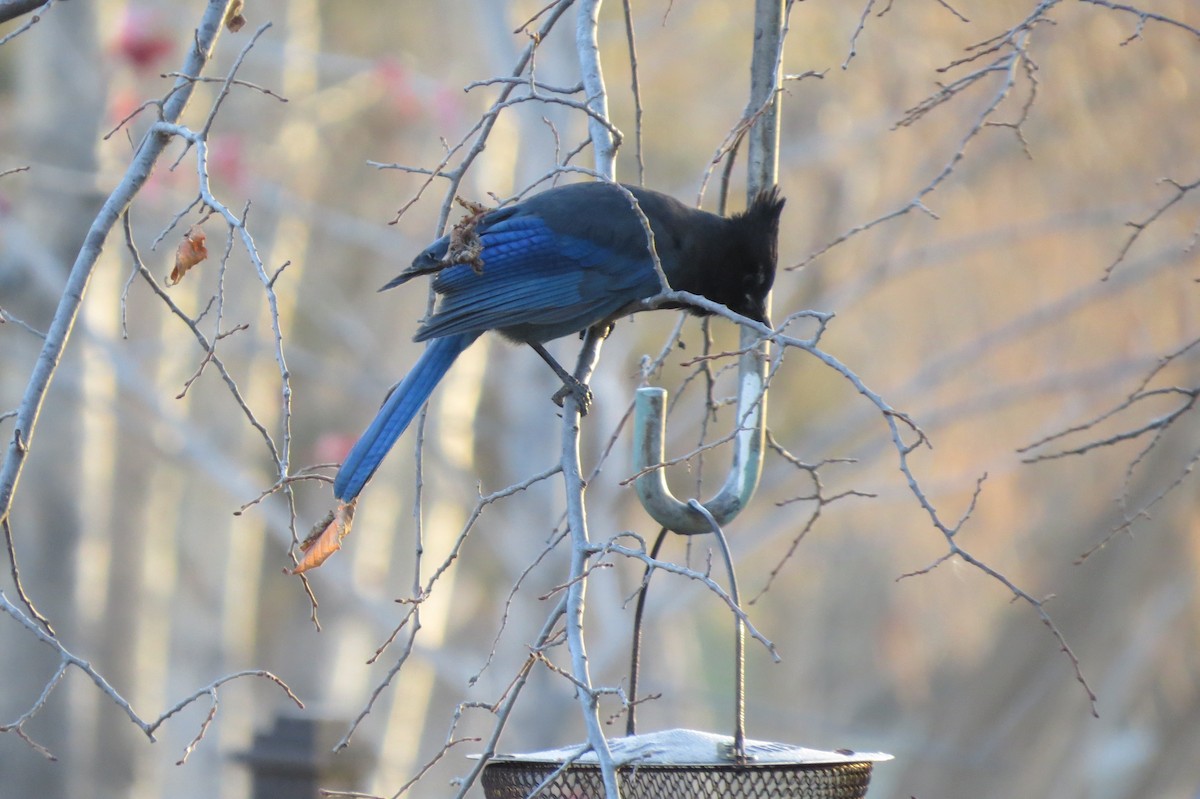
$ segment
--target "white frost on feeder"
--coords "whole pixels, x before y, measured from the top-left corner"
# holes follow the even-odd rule
[[[732,762],[726,755],[734,744],[731,736],[684,729],[675,729],[610,739],[608,743],[616,766],[634,765],[693,766],[728,765]],[[849,750],[826,751],[788,744],[746,740],[746,752],[750,759],[749,765],[808,765],[880,762],[892,759],[892,755],[878,752],[857,752]],[[498,762],[562,763],[568,761],[584,764],[598,763],[596,753],[589,750],[579,755],[588,745],[576,745],[529,753],[495,755],[492,760]]]

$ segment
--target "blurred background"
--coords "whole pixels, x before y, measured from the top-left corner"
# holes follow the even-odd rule
[[[783,71],[822,73],[785,86],[779,180],[786,198],[774,316],[807,308],[836,314],[819,344],[920,425],[932,443],[909,458],[920,489],[948,527],[973,507],[955,542],[1047,606],[1096,696],[1094,709],[1058,639],[1001,582],[957,557],[913,578],[948,549],[906,482],[884,418],[845,378],[801,351],[789,351],[769,393],[771,435],[809,469],[769,452],[756,501],[728,530],[752,622],[779,648],[781,663],[748,644],[750,738],[894,753],[875,773],[871,797],[1200,797],[1200,550],[1192,469],[1200,453],[1200,423],[1187,411],[1156,438],[1153,430],[1069,458],[1023,461],[1143,428],[1188,401],[1181,393],[1156,395],[1030,454],[1017,450],[1122,406],[1165,357],[1198,339],[1198,190],[1157,215],[1110,272],[1140,222],[1200,176],[1200,8],[1191,0],[1145,0],[1137,7],[1181,26],[1098,3],[1019,0],[869,4],[809,0],[793,7]],[[301,712],[269,681],[245,678],[223,686],[215,719],[184,765],[176,765],[210,713],[204,698],[167,720],[151,744],[114,702],[73,669],[23,730],[59,758],[51,763],[14,734],[0,735],[0,797],[249,797],[253,739],[295,715],[320,722],[336,742],[385,682],[345,752],[318,758],[349,773],[322,784],[392,796],[453,740],[490,735],[495,704],[521,669],[568,570],[566,545],[551,549],[564,509],[559,476],[484,507],[461,550],[423,603],[412,655],[388,683],[410,631],[368,665],[457,540],[479,498],[552,468],[561,450],[553,374],[531,353],[485,337],[460,360],[431,402],[418,481],[412,430],[366,490],[345,548],[311,577],[321,629],[299,578],[283,574],[293,537],[288,498],[278,493],[236,514],[278,479],[271,451],[211,364],[189,385],[205,354],[194,335],[138,277],[119,228],[111,234],[42,417],[10,516],[23,583],[68,650],[90,662],[147,720],[229,672],[263,668],[280,676],[307,705]],[[286,415],[268,302],[244,251],[215,217],[204,224],[210,256],[168,294],[193,317],[223,288],[221,331],[247,324],[216,350],[276,449],[289,436],[292,472],[338,461],[421,348],[410,340],[428,300],[421,287],[375,294],[435,234],[445,187],[437,181],[392,225],[427,177],[374,164],[435,167],[498,97],[500,86],[463,87],[512,72],[542,0],[367,1],[253,0],[242,32],[222,35],[209,76],[223,77],[260,24],[273,23],[246,55],[236,86],[208,136],[213,191],[246,221],[268,270],[290,262],[275,284],[291,391]],[[30,30],[0,46],[0,173],[0,207],[0,415],[17,407],[69,268],[100,203],[119,181],[153,107],[105,139],[140,104],[167,92],[201,14],[195,2],[55,3]],[[646,185],[696,203],[711,159],[746,107],[753,28],[749,3],[635,1]],[[640,695],[639,729],[732,730],[731,622],[727,609],[700,584],[659,574],[651,587]],[[679,317],[666,311],[620,323],[604,347],[582,443],[585,472],[612,448],[587,493],[592,538],[657,533],[624,480],[632,474],[627,413],[643,356],[661,351]],[[526,103],[504,110],[461,188],[473,200],[507,197],[543,176],[587,135],[581,115],[561,105]],[[197,194],[194,159],[175,144],[130,208],[133,240],[160,283],[195,212],[151,246]],[[596,684],[625,686],[636,564],[612,557],[590,580],[586,634]],[[571,683],[538,665],[507,724],[499,749],[521,752],[585,740]],[[669,454],[680,455],[729,431],[730,410],[708,422],[691,358],[702,351],[702,328],[691,320],[655,382],[683,398],[671,411]],[[1008,77],[995,71],[905,127],[906,110],[997,57],[939,71],[1042,7],[1049,20],[1016,37],[1030,57],[1001,103],[986,126],[962,146]],[[7,615],[0,618],[0,724],[13,722],[39,700],[59,657]],[[635,114],[621,5],[604,5],[600,36],[613,122],[625,133],[617,177],[636,183]],[[536,78],[556,87],[578,82],[571,10],[536,50]],[[415,797],[450,796],[480,743],[456,743],[409,791]],[[677,495],[708,494],[724,480],[723,449],[670,471]],[[1146,389],[1200,386],[1200,358],[1189,349],[1153,375]],[[327,482],[293,487],[300,536],[333,505]],[[709,544],[670,540],[663,556],[704,570]],[[184,122],[201,126],[220,84],[201,84]],[[744,205],[744,160],[734,168],[728,210]],[[916,209],[824,247],[919,198],[931,213]],[[732,347],[736,332],[714,321],[715,349]],[[563,339],[551,350],[572,363],[578,342]],[[416,560],[418,483],[423,554]],[[702,201],[716,209],[717,176]]]

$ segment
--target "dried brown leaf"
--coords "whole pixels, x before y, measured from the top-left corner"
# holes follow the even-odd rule
[[[205,234],[198,226],[193,225],[178,246],[175,255],[175,263],[167,281],[168,286],[173,286],[178,284],[190,269],[208,257]]]
[[[449,246],[444,261],[448,264],[470,264],[477,274],[482,274],[484,263],[482,258],[483,244],[475,228],[485,215],[494,209],[477,202],[470,201],[456,195],[455,199],[468,213],[451,229]]]
[[[357,499],[347,503],[340,503],[335,511],[331,511],[324,519],[316,525],[301,545],[303,556],[295,567],[285,571],[294,575],[303,573],[320,566],[341,547],[342,540],[350,532]]]

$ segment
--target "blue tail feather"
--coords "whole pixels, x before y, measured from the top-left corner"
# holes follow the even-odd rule
[[[456,358],[478,337],[479,333],[473,332],[434,339],[411,370],[389,395],[376,416],[353,447],[338,471],[334,485],[334,496],[345,503],[356,497],[374,473],[385,456],[419,411]]]

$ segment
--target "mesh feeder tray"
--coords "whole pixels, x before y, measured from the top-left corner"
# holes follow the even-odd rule
[[[745,741],[746,763],[733,761],[733,737],[681,729],[609,739],[610,750],[617,767],[622,799],[684,799],[688,797],[718,797],[734,799],[859,799],[865,797],[874,763],[891,759],[891,755],[848,751],[823,751],[780,743]],[[594,751],[575,757],[586,746],[573,746],[531,753],[495,756],[483,770],[482,783],[487,799],[604,799],[604,788]]]

